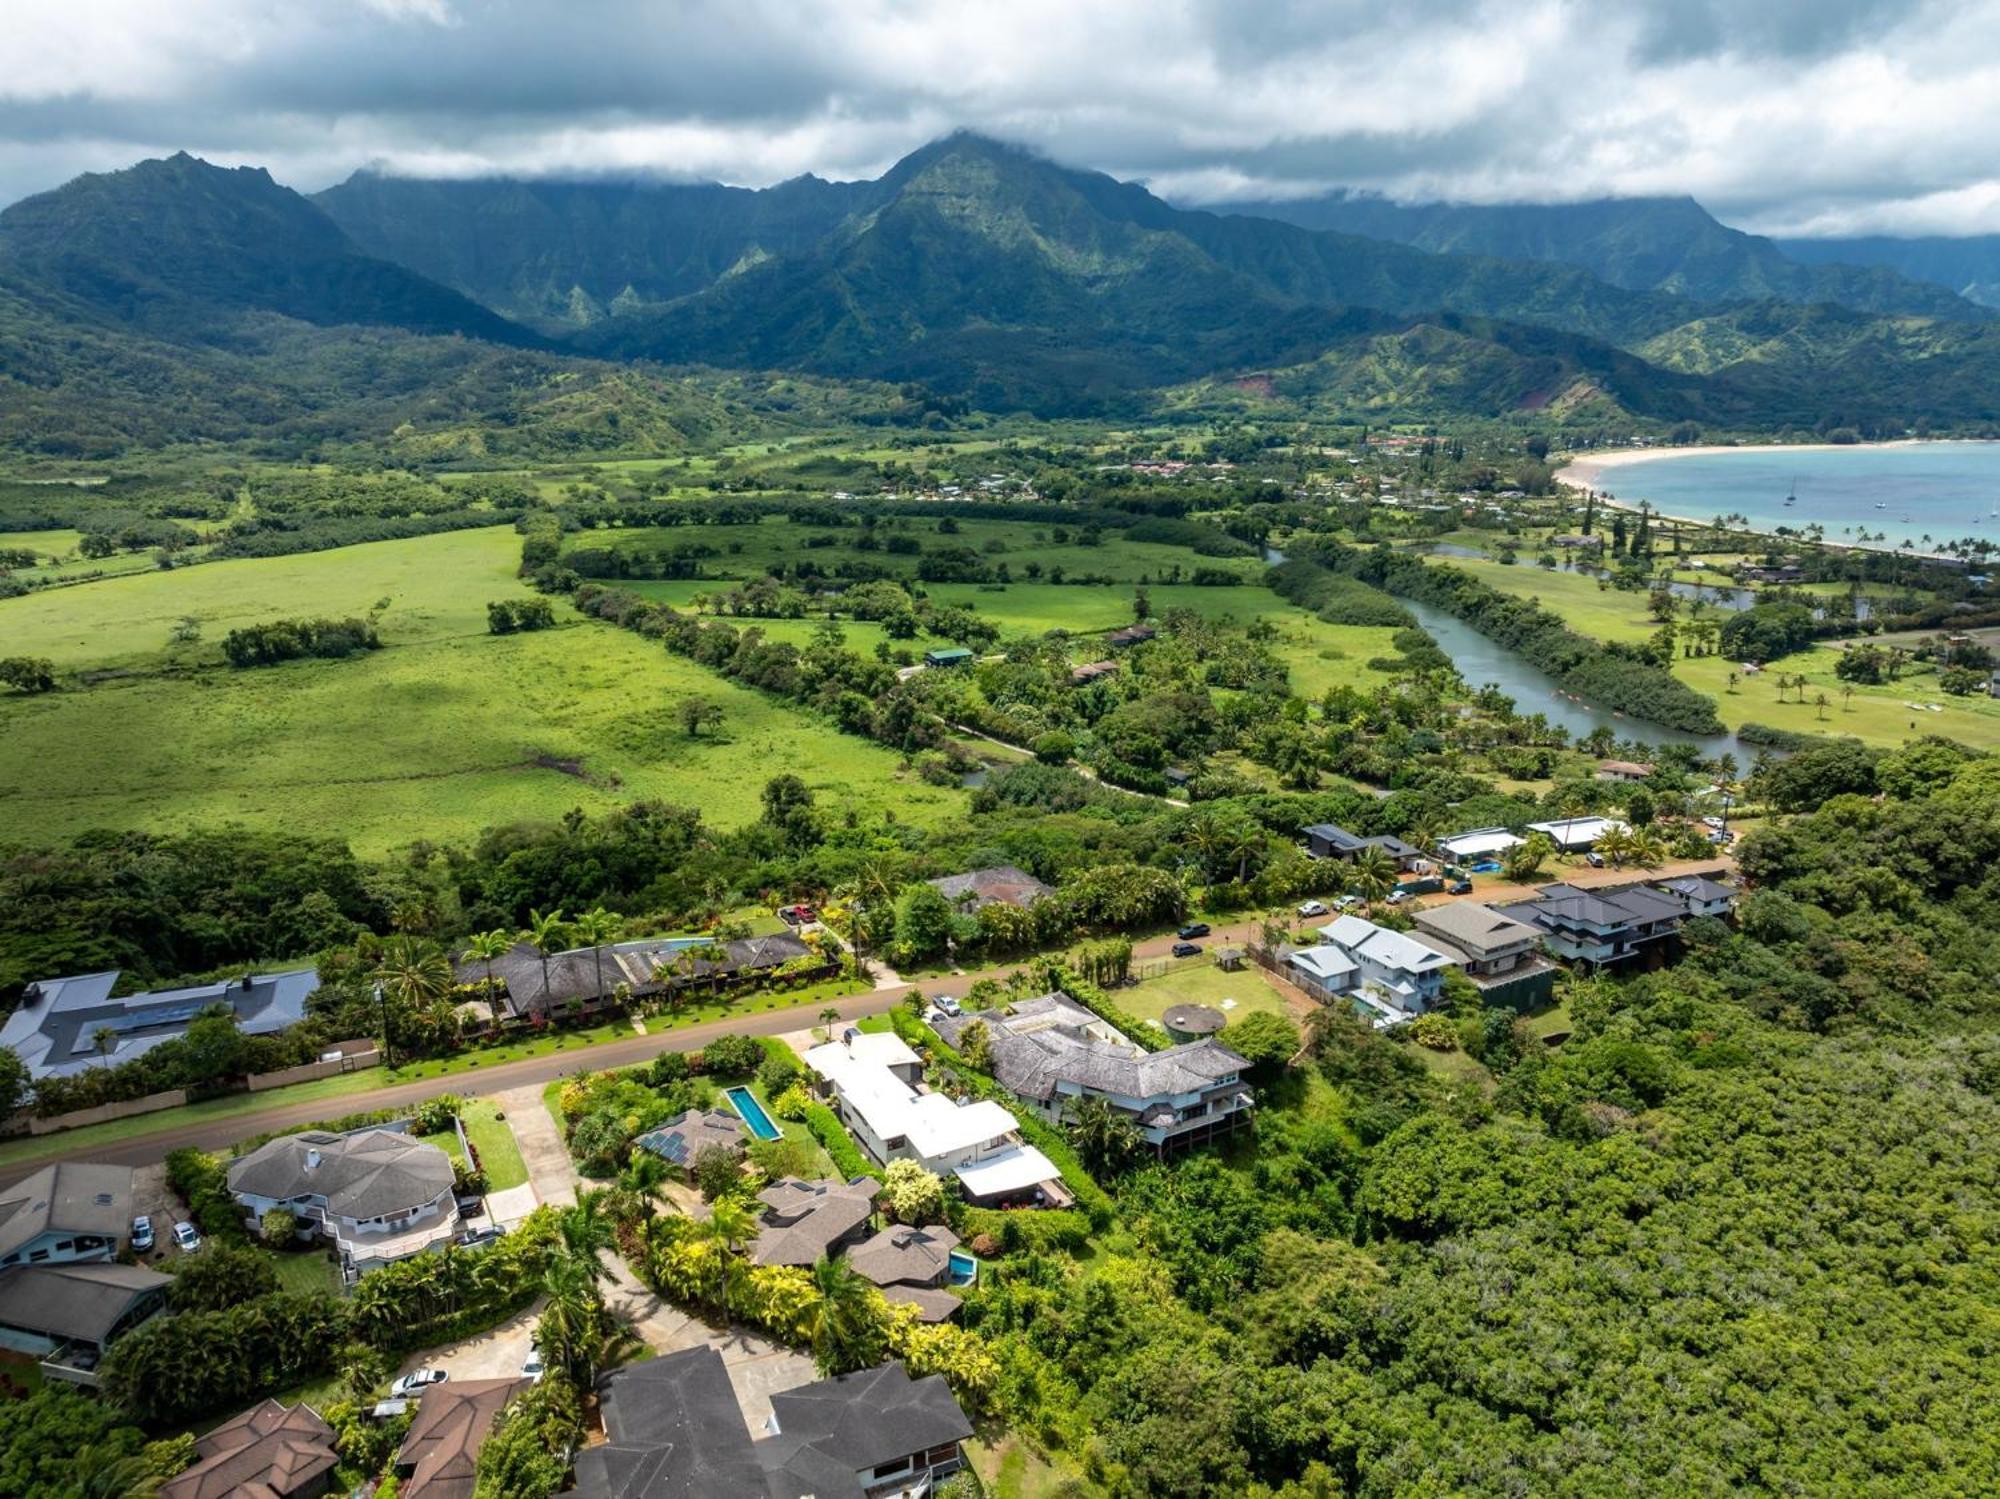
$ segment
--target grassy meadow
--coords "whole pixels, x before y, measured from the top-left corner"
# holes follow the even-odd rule
[[[46,697],[0,697],[0,820],[35,842],[95,828],[181,828],[230,822],[341,834],[370,854],[418,839],[467,839],[486,826],[655,797],[698,806],[720,826],[754,818],[764,774],[745,775],[744,765],[793,770],[830,801],[923,822],[945,814],[963,793],[923,785],[890,750],[850,737],[625,633],[559,609],[557,630],[496,638],[485,633],[485,602],[526,593],[513,575],[519,539],[502,527],[115,579],[0,602],[0,633],[10,652],[49,656],[67,671],[101,674]],[[230,627],[291,616],[364,614],[380,601],[384,649],[364,657],[239,670],[221,663],[219,641]],[[696,693],[722,704],[723,725],[690,740],[673,721],[673,703]],[[202,623],[198,643],[170,647],[167,632],[184,616]]]
[[[1834,644],[1817,644],[1753,676],[1743,675],[1740,663],[1718,656],[1677,659],[1674,674],[1716,701],[1719,715],[1732,730],[1749,721],[1810,733],[1850,735],[1882,748],[1899,746],[1914,734],[1941,734],[1980,749],[2000,749],[2000,702],[1985,696],[1953,697],[1942,694],[1932,668],[1914,664],[1897,682],[1855,687],[1849,696],[1834,669],[1840,653]],[[1599,588],[1591,576],[1532,565],[1450,559],[1452,564],[1504,591],[1538,599],[1579,631],[1604,640],[1643,641],[1659,627],[1646,611],[1646,594]],[[1795,689],[1780,700],[1775,679],[1779,673],[1807,678],[1803,703]],[[1822,691],[1829,700],[1823,716],[1815,700]],[[1733,690],[1728,679],[1733,671],[1739,678]]]

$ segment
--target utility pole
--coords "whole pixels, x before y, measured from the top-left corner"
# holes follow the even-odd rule
[[[374,997],[377,1003],[382,1025],[384,1060],[385,1067],[393,1067],[393,1053],[384,986],[378,980],[373,987]]]

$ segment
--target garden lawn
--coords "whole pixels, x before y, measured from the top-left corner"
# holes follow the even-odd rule
[[[489,1100],[467,1100],[460,1116],[466,1134],[487,1174],[489,1191],[499,1192],[524,1184],[530,1178],[510,1124],[498,1117],[497,1107]],[[464,1164],[456,1130],[447,1129],[436,1134],[417,1137],[446,1151],[456,1164]]]
[[[1109,992],[1115,1005],[1140,1019],[1157,1021],[1169,1007],[1181,1004],[1206,1004],[1222,1010],[1232,1023],[1257,1010],[1291,1016],[1284,998],[1250,965],[1232,973],[1221,969],[1204,957],[1177,961],[1167,974]]]
[[[467,840],[499,822],[555,819],[576,806],[597,814],[648,796],[699,808],[719,826],[755,818],[764,774],[745,775],[745,765],[796,772],[832,806],[926,825],[962,807],[962,791],[925,785],[894,753],[558,604],[559,629],[501,637],[485,634],[485,601],[522,594],[512,575],[519,541],[512,533],[483,531],[376,544],[299,557],[217,564],[0,601],[0,634],[14,651],[53,657],[66,667],[115,665],[134,673],[37,697],[0,698],[0,822],[25,841],[40,842],[92,829],[181,829],[232,822],[345,836],[362,855],[376,855],[414,839]],[[255,619],[362,612],[386,597],[382,650],[344,661],[302,661],[251,670],[203,664],[225,627]],[[722,725],[690,739],[674,721],[673,704],[696,694],[722,706]],[[203,642],[182,651],[183,673],[163,649],[167,630],[184,613],[205,618]]]
[[[321,1248],[280,1252],[260,1248],[259,1252],[269,1258],[278,1277],[280,1289],[286,1292],[301,1293],[322,1291],[338,1294],[343,1290],[338,1266],[330,1254]]]

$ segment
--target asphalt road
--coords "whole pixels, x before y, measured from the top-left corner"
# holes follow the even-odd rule
[[[56,1160],[73,1159],[137,1166],[158,1163],[171,1150],[189,1146],[214,1150],[255,1135],[299,1126],[333,1115],[414,1105],[441,1092],[480,1097],[524,1087],[540,1087],[567,1075],[639,1064],[667,1051],[695,1051],[724,1034],[776,1035],[814,1025],[818,1010],[805,1007],[737,1016],[593,1046],[585,1053],[566,1051],[421,1081],[158,1130],[106,1145],[84,1146],[26,1162],[0,1165],[0,1187],[20,1179]],[[913,988],[927,995],[962,994],[975,979],[1003,979],[1020,965],[1011,964],[971,973],[928,979],[843,998],[832,1005],[846,1021],[892,1011]],[[1695,861],[1676,861],[1653,871],[1578,868],[1551,869],[1546,878],[1587,886],[1628,883],[1637,879],[1730,869],[1726,855]],[[1243,920],[1216,926],[1202,945],[1243,944],[1257,933],[1259,921]],[[1135,944],[1135,959],[1166,957],[1176,938],[1166,934]],[[1487,887],[1464,899],[1516,899],[1533,892],[1525,887]],[[1450,897],[1425,897],[1427,905]]]

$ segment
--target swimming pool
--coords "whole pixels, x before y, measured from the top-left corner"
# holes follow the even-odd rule
[[[781,1136],[781,1130],[771,1119],[749,1088],[739,1085],[725,1090],[725,1097],[743,1120],[754,1136],[761,1141],[775,1140]]]
[[[972,1254],[959,1250],[951,1250],[948,1255],[948,1268],[950,1282],[954,1285],[970,1285],[977,1280],[978,1261]]]

